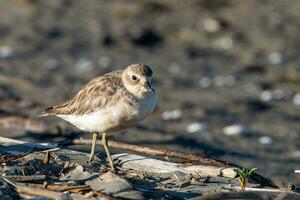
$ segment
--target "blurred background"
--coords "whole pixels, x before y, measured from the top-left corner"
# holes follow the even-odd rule
[[[300,126],[299,121],[300,93],[300,0],[255,0],[251,1],[235,0],[192,0],[188,1],[176,0],[171,1],[163,0],[98,1],[94,0],[81,1],[63,0],[42,1],[38,0],[1,0],[0,5],[0,135],[21,140],[43,142],[51,142],[80,137],[91,138],[91,134],[84,134],[69,124],[57,118],[37,118],[44,108],[60,103],[73,96],[89,80],[104,73],[125,67],[133,63],[145,63],[154,69],[154,83],[158,96],[158,111],[137,126],[112,136],[116,140],[137,144],[203,154],[238,164],[249,168],[258,167],[260,173],[270,178],[278,185],[287,187],[288,183],[300,184],[299,175],[294,174],[294,169],[300,169]],[[89,151],[89,147],[75,147]]]

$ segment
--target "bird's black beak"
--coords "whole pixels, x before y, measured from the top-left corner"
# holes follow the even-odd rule
[[[145,85],[147,89],[149,89],[154,93],[155,92],[153,88],[151,87],[151,83],[148,81],[146,81]]]

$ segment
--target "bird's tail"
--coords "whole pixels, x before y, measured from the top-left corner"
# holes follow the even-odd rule
[[[61,106],[54,106],[52,107],[47,108],[43,111],[44,112],[37,116],[38,117],[43,117],[50,116],[58,114],[58,112],[57,112],[59,107]]]

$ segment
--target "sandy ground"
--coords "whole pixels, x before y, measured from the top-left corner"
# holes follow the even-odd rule
[[[97,1],[93,0],[85,1],[54,0],[50,1],[22,0],[2,0],[0,6],[0,117],[17,116],[34,118],[45,108],[61,102],[71,97],[89,80],[106,72],[124,67],[132,63],[145,63],[153,68],[158,99],[159,110],[137,126],[121,133],[112,135],[115,139],[132,143],[179,150],[208,155],[249,167],[257,167],[260,173],[265,175],[281,186],[287,187],[288,183],[300,184],[298,175],[293,172],[300,164],[299,115],[300,95],[298,95],[300,78],[300,42],[299,38],[300,26],[300,0],[286,0],[244,1],[240,0],[220,1],[199,0],[183,1],[178,0],[170,1]],[[53,128],[48,133],[29,130],[1,127],[0,135],[23,140],[50,142],[84,135],[79,131],[57,118],[40,119]],[[241,126],[236,135],[225,135],[223,128],[237,123]]]

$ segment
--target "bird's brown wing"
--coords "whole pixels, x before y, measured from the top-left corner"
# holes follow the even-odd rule
[[[113,103],[116,94],[118,89],[122,86],[122,71],[115,71],[96,78],[91,81],[87,84],[71,99],[62,104],[48,108],[44,112],[41,116],[56,115],[78,115],[87,114],[97,110],[105,107],[109,104]]]

